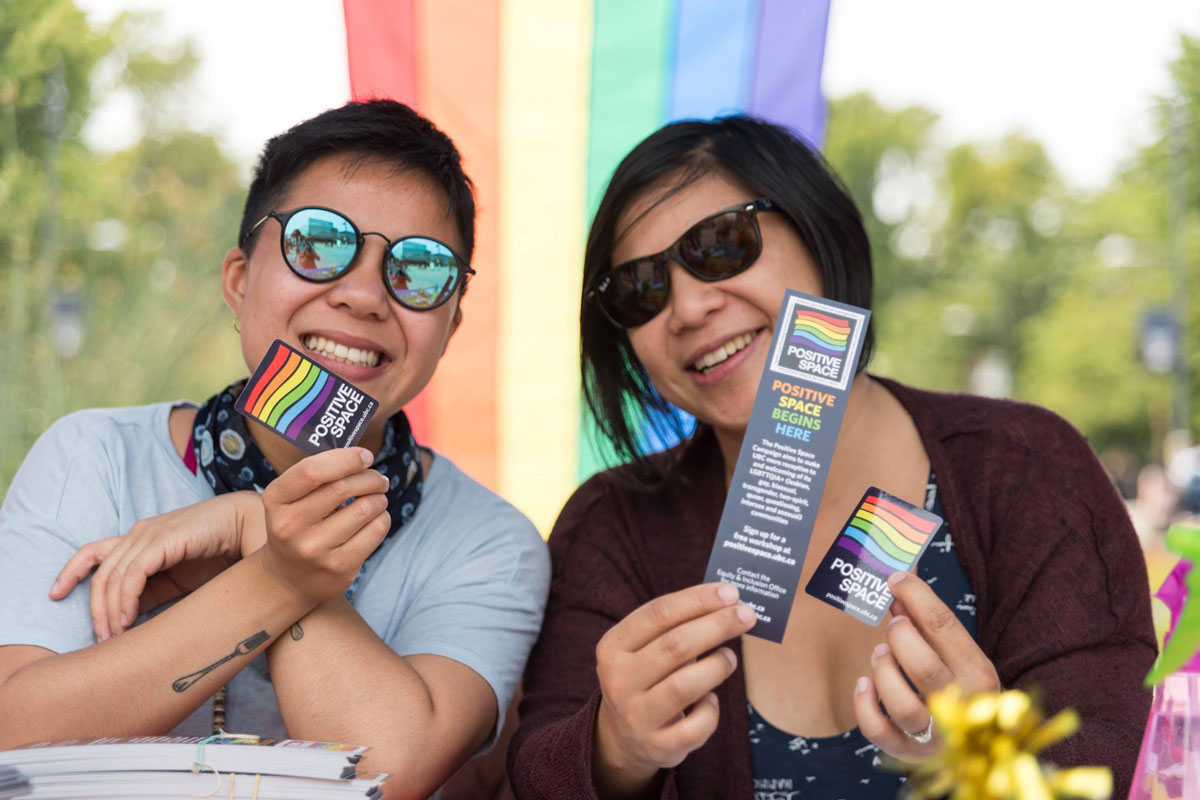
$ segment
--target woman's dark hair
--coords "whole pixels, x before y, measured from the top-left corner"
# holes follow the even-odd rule
[[[618,221],[631,205],[651,190],[664,193],[659,201],[706,175],[716,172],[746,189],[749,198],[768,197],[790,221],[820,272],[824,297],[870,309],[873,281],[869,242],[857,207],[825,161],[792,133],[771,123],[743,116],[730,116],[707,121],[684,121],[666,125],[636,146],[621,162],[612,176],[592,223],[585,252],[580,320],[581,377],[587,406],[621,460],[643,462],[647,452],[637,432],[648,419],[657,436],[685,437],[679,418],[655,390],[633,350],[626,332],[613,326],[587,294],[600,274],[611,268]],[[869,360],[874,340],[873,327],[867,330],[857,370],[863,369]]]
[[[358,161],[375,160],[392,165],[397,171],[418,170],[430,177],[444,192],[449,210],[462,239],[462,256],[469,264],[473,252],[475,229],[475,206],[473,185],[462,169],[460,154],[448,136],[409,106],[390,100],[371,100],[364,102],[352,102],[324,112],[293,127],[268,141],[259,157],[244,208],[238,238],[241,243],[254,225],[281,202],[295,179],[314,162],[327,156],[348,155]]]

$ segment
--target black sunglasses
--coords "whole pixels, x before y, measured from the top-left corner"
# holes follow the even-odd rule
[[[674,261],[700,280],[711,282],[733,277],[749,268],[762,252],[762,237],[757,218],[757,212],[778,210],[770,199],[759,198],[716,213],[696,223],[668,248],[660,252],[631,260],[599,274],[586,298],[594,301],[614,325],[625,329],[647,323],[665,307],[670,293],[670,281],[667,261]]]
[[[394,241],[377,232],[361,232],[348,217],[332,209],[315,206],[307,206],[288,211],[272,211],[256,222],[242,239],[242,247],[269,218],[281,222],[280,245],[286,263],[297,276],[312,282],[327,282],[339,278],[351,269],[368,235],[380,236],[387,243],[382,266],[383,281],[392,297],[405,308],[419,311],[432,310],[444,304],[474,271],[445,243],[427,236],[406,236]]]

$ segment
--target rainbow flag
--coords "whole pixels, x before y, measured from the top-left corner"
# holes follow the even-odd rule
[[[920,517],[875,491],[869,491],[835,542],[835,546],[846,550],[871,567],[884,577],[895,571],[906,571],[921,553],[926,542],[940,527],[939,521]]]
[[[785,125],[818,145],[825,125],[820,83],[829,0],[344,0],[351,85],[354,98],[390,97],[408,103],[430,117],[453,138],[478,189],[477,273],[463,306],[465,319],[430,385],[407,409],[419,441],[430,444],[529,514],[544,535],[579,479],[607,465],[581,409],[577,333],[582,255],[587,222],[616,163],[642,138],[669,120],[748,112]]]
[[[237,398],[235,408],[250,419],[269,428],[311,454],[330,448],[351,446],[358,442],[365,425],[375,413],[377,401],[338,376],[326,370],[281,340],[276,339]]]
[[[797,309],[790,338],[792,343],[832,356],[843,356],[848,346],[851,329],[847,321],[811,310]]]

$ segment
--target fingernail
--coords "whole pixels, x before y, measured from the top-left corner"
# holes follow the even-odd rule
[[[890,587],[894,588],[898,585],[907,577],[908,573],[903,571],[893,573],[888,577],[887,581]]]
[[[722,654],[726,657],[730,664],[732,666],[736,667],[736,657],[730,648],[721,648]]]
[[[890,647],[885,643],[881,643],[875,647],[872,653],[872,661],[887,656],[890,652]]]
[[[731,584],[726,583],[722,583],[717,590],[719,596],[726,604],[730,604],[736,601],[739,596],[739,592],[737,588]]]
[[[894,616],[888,623],[887,628],[890,629],[898,623],[905,618],[902,616]]]
[[[373,456],[369,450],[362,448],[360,451],[360,456],[365,467],[366,466],[370,466],[373,462]]]
[[[109,638],[109,634],[106,632],[101,632],[98,636],[98,641],[104,641]]]
[[[715,694],[711,693],[705,696],[704,700],[714,707],[718,707],[718,700]]]
[[[750,623],[756,620],[756,615],[753,609],[745,605],[740,605],[736,610],[736,614],[743,623]]]
[[[122,628],[127,627],[128,621],[126,613],[122,612],[120,619],[120,624]]]
[[[855,695],[860,694],[866,691],[870,688],[870,682],[868,678],[864,677],[859,677],[856,683],[855,690]]]
[[[61,584],[60,580],[56,578],[50,590],[51,594],[56,593],[59,589]]]

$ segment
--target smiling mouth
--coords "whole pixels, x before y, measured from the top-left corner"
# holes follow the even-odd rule
[[[746,348],[756,337],[760,331],[756,331],[745,333],[735,337],[719,347],[703,355],[692,364],[692,369],[705,375],[738,352]]]
[[[376,367],[382,359],[382,353],[371,350],[364,350],[347,346],[318,335],[307,335],[302,338],[302,342],[306,348],[325,357],[345,364],[366,367]]]

